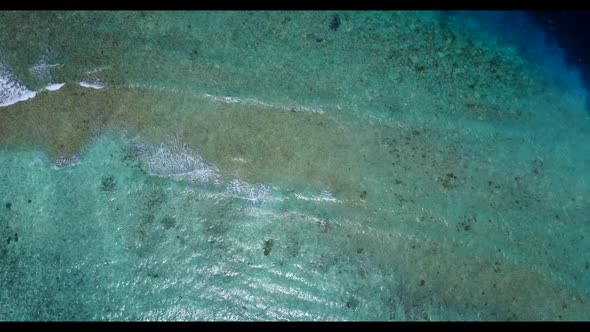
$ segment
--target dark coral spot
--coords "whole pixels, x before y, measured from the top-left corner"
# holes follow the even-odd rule
[[[423,280],[420,280],[419,285],[421,286],[425,286],[425,280],[421,279]]]
[[[166,216],[159,222],[165,227],[163,228],[168,229],[176,227],[176,220],[175,218],[170,216]]]
[[[496,261],[494,264],[493,270],[497,273],[502,272],[502,264],[500,262]]]
[[[273,239],[267,239],[269,240],[265,240],[264,243],[263,252],[265,256],[267,256],[271,253],[274,242]]]
[[[326,233],[330,231],[332,228],[332,224],[331,226],[330,220],[326,219],[321,219],[321,220],[317,222],[318,226],[319,226],[322,233]]]
[[[338,14],[334,14],[330,22],[329,26],[331,30],[336,31],[338,30],[341,24],[341,22],[340,18]]]
[[[464,221],[460,222],[457,226],[457,231],[460,231],[461,229],[465,231],[470,231],[472,228],[472,222],[475,221],[476,223],[476,220],[471,218],[468,218]]]
[[[364,200],[366,199],[368,194],[366,190],[365,190],[361,192],[360,197],[360,198]]]
[[[359,248],[355,251],[359,254],[360,254],[364,252],[364,248]]]
[[[532,161],[532,170],[533,174],[537,175],[542,174],[543,170],[543,161],[539,159],[536,159]]]
[[[12,203],[11,202],[7,202],[5,205],[6,209],[10,210],[12,206]]]
[[[447,176],[441,179],[441,180],[443,187],[448,188],[455,188],[457,185],[456,180],[457,182],[458,178],[453,172],[450,172],[445,175]]]
[[[358,300],[351,296],[347,301],[346,303],[346,307],[350,309],[353,309],[357,307],[358,305]]]
[[[101,190],[104,191],[108,191],[106,192],[112,191],[115,187],[115,181],[113,176],[107,176],[109,177],[104,177],[101,182]]]
[[[15,232],[14,236],[10,236],[8,237],[6,242],[8,243],[6,244],[9,244],[14,241],[14,242],[18,242],[18,234],[16,233]]]
[[[290,22],[291,21],[291,17],[289,16],[287,16],[281,20],[282,25],[283,24],[286,24]]]

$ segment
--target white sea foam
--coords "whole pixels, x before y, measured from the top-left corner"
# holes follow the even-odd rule
[[[29,70],[33,75],[42,80],[48,81],[52,79],[51,78],[50,68],[42,58],[38,63],[33,66],[29,68]]]
[[[50,69],[54,67],[63,66],[62,64],[48,64],[45,58],[41,58],[38,63],[33,66],[29,69],[32,73],[40,79],[50,82],[47,86],[37,91],[32,91],[25,86],[4,66],[0,63],[0,107],[12,105],[18,102],[27,100],[36,96],[39,91],[56,91],[63,87],[66,83],[53,83],[51,76]],[[101,89],[105,87],[95,74],[102,69],[98,69],[87,73],[90,79],[85,81],[79,82],[79,85],[86,88]]]
[[[64,83],[52,83],[54,84],[50,84],[44,88],[45,90],[52,91],[56,91],[58,90],[66,84]]]
[[[50,64],[48,60],[49,57],[47,55],[43,55],[37,62],[36,64],[29,68],[29,70],[33,75],[42,80],[46,82],[52,81],[52,77],[51,72],[52,69],[58,67],[63,67],[63,64]]]
[[[243,98],[228,96],[218,96],[205,93],[203,95],[205,98],[219,102],[230,104],[235,104],[237,103],[247,105],[253,105],[266,107],[271,108],[280,109],[284,111],[300,111],[322,114],[325,112],[320,108],[316,107],[294,106],[290,106],[273,103],[261,100],[254,98]]]
[[[230,159],[233,161],[238,162],[244,164],[250,163],[251,161],[250,159],[246,159],[241,157],[234,157]]]
[[[12,105],[18,102],[27,100],[33,98],[40,92],[45,90],[50,91],[57,91],[66,84],[64,83],[51,83],[36,92],[29,89],[20,82],[18,80],[7,68],[0,64],[0,107]],[[41,61],[40,63],[31,68],[31,71],[38,72],[38,76],[43,76],[45,79],[45,73],[49,73],[42,68],[48,68],[59,65],[48,65]]]
[[[60,156],[55,159],[52,164],[51,168],[55,170],[58,170],[75,166],[80,164],[81,163],[79,155],[74,155],[72,156]]]
[[[238,179],[233,179],[228,185],[227,190],[230,194],[249,201],[255,203],[260,203],[266,201],[270,198],[271,194],[271,189],[267,186],[260,184],[250,184],[245,182]]]
[[[0,107],[8,106],[16,103],[22,101],[32,98],[36,96],[36,92],[30,90],[20,83],[18,81],[12,74],[9,70],[0,64]]]
[[[79,85],[86,88],[99,89],[100,89],[104,88],[104,85],[98,82],[92,82],[94,83],[83,81],[78,83],[80,84]]]
[[[337,202],[337,200],[331,192],[327,191],[322,191],[319,195],[311,196],[307,196],[299,194],[294,194],[297,199],[309,201],[314,201],[321,202],[319,201]]]
[[[18,102],[27,100],[32,98],[36,96],[36,93],[32,91],[10,91],[7,93],[3,90],[2,82],[0,82],[0,107],[4,107],[7,106],[12,105]]]
[[[156,176],[188,181],[192,183],[209,184],[213,184],[217,188],[210,192],[202,192],[198,195],[211,199],[215,199],[231,197],[243,199],[253,203],[259,203],[271,201],[282,200],[282,198],[272,196],[272,188],[263,184],[251,184],[238,179],[234,179],[228,182],[223,181],[218,169],[208,163],[195,151],[189,148],[177,138],[173,138],[166,143],[153,147],[142,144],[139,137],[126,137],[126,141],[133,146],[133,149],[138,151],[143,164],[149,173]]]
[[[85,72],[87,79],[83,80],[84,81],[79,82],[79,85],[86,88],[98,89],[102,89],[106,86],[101,82],[100,76],[99,78],[99,73],[104,70],[109,68],[111,67],[100,67],[102,68],[97,68],[90,71]]]
[[[208,165],[199,154],[178,143],[174,142],[170,145],[161,144],[155,151],[148,151],[143,160],[148,170],[155,175],[160,176],[177,178],[186,180],[193,182],[205,183],[210,182],[216,183],[220,180],[217,170],[213,167]]]

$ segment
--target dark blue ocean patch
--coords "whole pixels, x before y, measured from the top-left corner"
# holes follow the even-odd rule
[[[537,24],[542,26],[549,40],[557,42],[564,50],[568,63],[581,67],[585,72],[584,80],[588,81],[588,69],[590,65],[590,45],[587,37],[590,32],[590,11],[575,12],[565,11],[553,12],[555,11],[534,11],[529,14]]]
[[[563,12],[519,11],[471,11],[469,12],[454,12],[449,14],[463,20],[468,20],[476,22],[476,28],[499,37],[510,44],[532,64],[542,69],[547,80],[554,83],[554,87],[562,91],[570,91],[576,93],[582,92],[587,95],[590,90],[590,47],[584,38],[590,30],[590,12]]]
[[[590,91],[590,44],[587,37],[590,33],[590,11],[534,11],[529,13],[530,17],[543,28],[549,41],[554,43],[558,43],[564,51],[567,63],[575,66],[580,70],[586,91]]]

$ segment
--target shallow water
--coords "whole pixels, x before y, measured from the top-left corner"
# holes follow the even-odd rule
[[[568,66],[558,48],[543,44],[542,31],[520,15],[519,27],[533,36],[527,45],[494,22],[502,21],[502,13],[361,12],[1,12],[0,21],[0,115],[0,320],[588,320],[590,309],[589,212],[590,202],[590,126],[585,89],[575,68]]]

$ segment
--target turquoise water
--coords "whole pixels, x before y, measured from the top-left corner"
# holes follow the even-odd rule
[[[590,221],[590,125],[587,98],[577,70],[567,65],[558,47],[543,44],[542,32],[523,17],[519,29],[532,32],[528,45],[492,22],[498,13],[384,12],[0,12],[0,228],[0,320],[589,320],[590,307]]]

